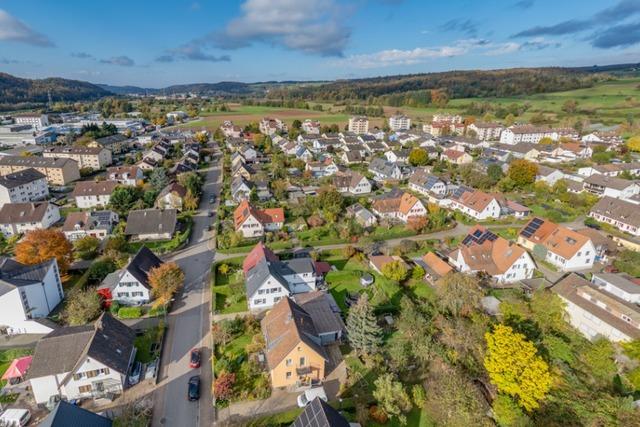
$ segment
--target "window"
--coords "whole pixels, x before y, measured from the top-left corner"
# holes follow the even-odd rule
[[[73,379],[76,381],[77,381],[83,378],[83,374],[81,373],[77,373],[73,375]]]
[[[91,385],[83,385],[85,386],[80,386],[78,389],[80,393],[91,393],[92,389]]]
[[[86,374],[87,378],[91,378],[96,377],[99,373],[99,371],[97,370],[90,370],[92,371],[87,371]]]
[[[286,366],[291,366],[292,362],[292,359],[286,359]]]
[[[300,357],[299,367],[300,366],[305,366],[305,357]]]
[[[286,372],[286,378],[287,380],[291,379],[292,374],[289,370],[289,372]]]

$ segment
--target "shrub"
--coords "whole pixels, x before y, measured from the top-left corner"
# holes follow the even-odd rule
[[[415,384],[412,388],[412,395],[413,401],[416,407],[419,408],[423,408],[426,404],[426,393],[424,387],[420,384]]]
[[[118,311],[118,317],[124,319],[133,319],[138,318],[142,316],[143,312],[141,307],[121,307]]]
[[[113,301],[109,307],[111,314],[116,315],[118,315],[118,313],[121,307],[120,303],[116,301]]]
[[[371,418],[376,422],[380,424],[386,424],[388,420],[388,417],[386,413],[382,409],[375,405],[370,407],[369,412]]]

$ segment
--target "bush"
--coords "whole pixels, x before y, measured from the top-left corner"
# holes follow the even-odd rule
[[[386,413],[382,409],[375,405],[370,407],[369,412],[371,418],[376,422],[380,424],[386,424],[388,420],[388,417]]]
[[[134,319],[142,317],[143,311],[141,307],[121,307],[118,311],[118,317],[122,319]]]
[[[424,387],[420,384],[415,384],[412,388],[412,395],[413,401],[415,405],[417,408],[421,408],[425,407],[426,403],[426,393]]]
[[[110,309],[110,313],[117,316],[119,311],[121,307],[120,303],[116,301],[113,301],[110,306],[109,309]]]

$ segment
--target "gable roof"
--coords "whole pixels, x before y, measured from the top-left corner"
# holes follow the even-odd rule
[[[42,179],[46,179],[45,175],[33,168],[29,168],[23,170],[11,173],[0,177],[0,186],[10,189]]]
[[[594,174],[584,179],[584,183],[587,184],[594,185],[606,188],[616,189],[621,191],[629,187],[637,184],[636,182],[624,179],[601,174]]]
[[[151,269],[158,267],[164,263],[149,249],[145,246],[142,246],[128,264],[125,269],[127,271],[146,287],[149,288],[148,275]]]
[[[50,205],[55,206],[46,201],[41,202],[13,203],[5,203],[0,210],[0,224],[7,224],[24,223],[35,222],[40,222],[44,217]]]
[[[160,193],[159,192],[158,198],[161,198],[169,194],[175,193],[178,197],[182,198],[186,196],[187,192],[186,188],[180,184],[176,182],[173,182],[164,187]]]
[[[318,339],[318,333],[316,328],[310,315],[291,299],[287,297],[279,301],[266,315],[261,322],[262,331],[265,338],[266,350],[266,357],[269,368],[272,369],[279,365],[289,353],[301,343],[305,343],[313,351],[326,360],[329,360],[323,347],[316,342]]]
[[[483,191],[471,189],[470,191],[462,191],[458,198],[453,197],[456,201],[477,212],[482,212],[492,201],[497,199],[494,195],[483,192]]]
[[[519,231],[519,236],[533,243],[542,245],[551,252],[559,255],[566,259],[571,259],[586,243],[590,241],[590,238],[568,228],[538,217],[532,219]]]
[[[234,219],[235,229],[240,226],[251,216],[257,219],[260,223],[264,224],[284,222],[285,217],[283,208],[272,208],[261,210],[253,207],[248,201],[243,200],[234,211]]]
[[[270,262],[275,262],[279,260],[278,256],[272,251],[262,242],[258,242],[254,247],[246,256],[243,262],[243,271],[245,275],[247,274],[250,269],[254,267],[257,263],[264,259]]]
[[[112,226],[111,219],[114,212],[107,210],[100,211],[91,211],[69,212],[62,227],[62,231],[72,231],[76,230],[76,226],[83,230],[110,229]]]
[[[80,181],[76,183],[74,190],[72,194],[73,197],[92,196],[101,196],[110,195],[115,189],[119,184],[117,181]]]
[[[62,400],[57,403],[55,407],[37,427],[111,427],[113,422],[109,419],[65,401]]]
[[[177,209],[144,209],[142,210],[134,210],[130,211],[127,220],[125,231],[125,235],[136,235],[174,233],[176,227],[177,213]]]
[[[41,339],[36,345],[32,364],[27,374],[27,379],[32,379],[56,374],[73,373],[84,361],[86,357],[92,358],[122,374],[126,374],[134,346],[133,342],[135,337],[134,331],[107,313],[103,313],[94,324],[64,327],[53,331]]]
[[[610,218],[614,219],[623,223],[631,225],[636,227],[640,227],[640,210],[638,209],[638,205],[627,201],[607,196],[603,197],[592,207],[591,212]]]
[[[328,404],[318,397],[317,397],[309,403],[290,427],[349,427],[350,425],[348,421],[337,411]]]
[[[55,258],[43,262],[38,264],[30,265],[23,264],[10,258],[4,257],[0,257],[0,295],[3,295],[17,287],[39,283],[43,281],[52,264],[56,262]]]
[[[422,258],[422,260],[429,271],[428,272],[433,275],[433,273],[441,278],[453,270],[453,268],[446,262],[439,257],[433,252],[427,252]]]
[[[504,274],[526,251],[519,246],[495,234],[484,227],[478,225],[471,229],[453,254],[460,253],[466,263],[472,271],[484,271],[493,276]]]

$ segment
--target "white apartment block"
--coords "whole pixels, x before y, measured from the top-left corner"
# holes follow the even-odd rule
[[[368,133],[369,129],[369,121],[367,117],[363,116],[354,116],[349,118],[348,131],[358,134],[363,134]]]

